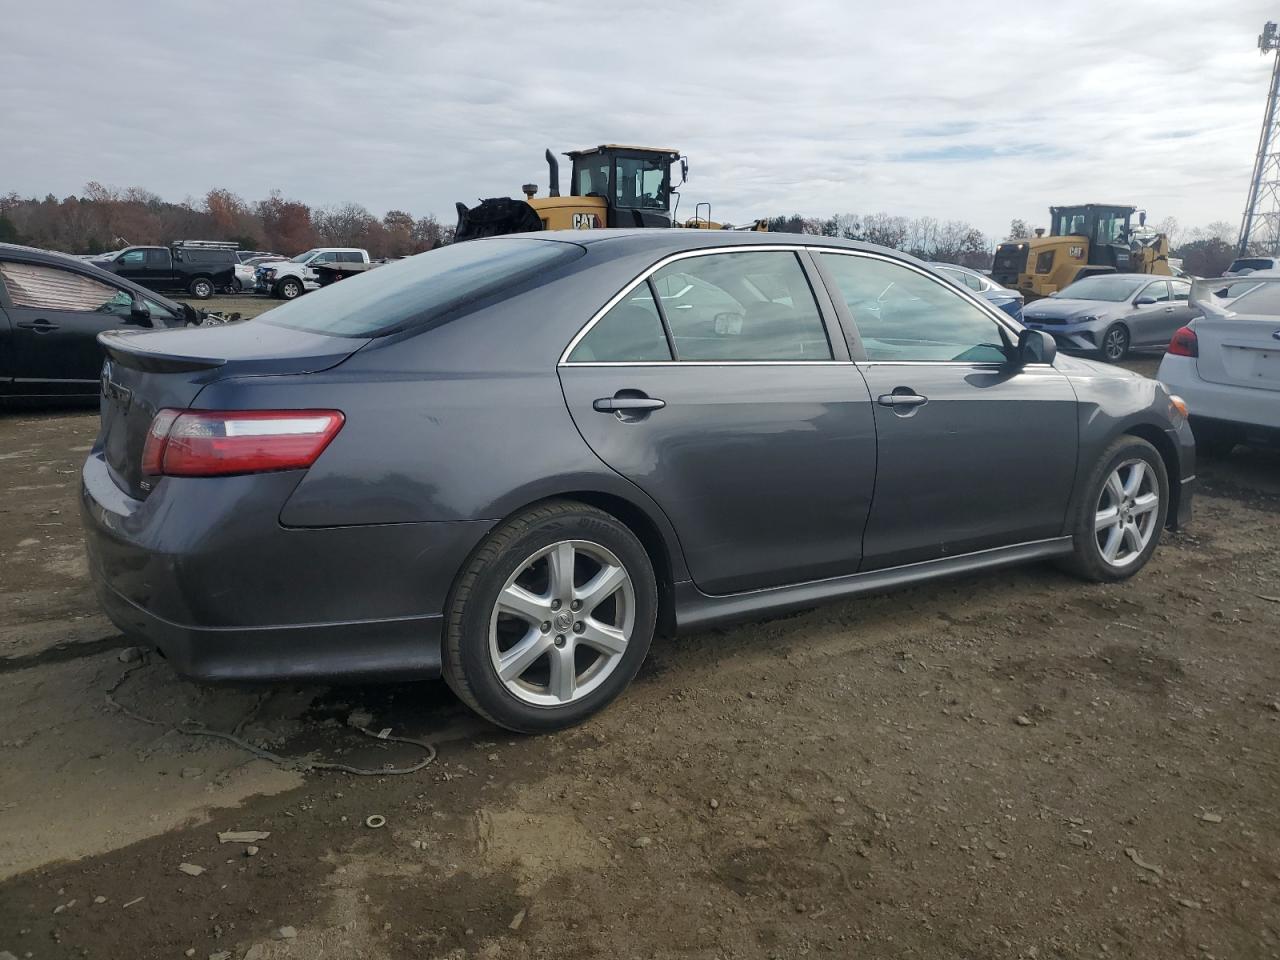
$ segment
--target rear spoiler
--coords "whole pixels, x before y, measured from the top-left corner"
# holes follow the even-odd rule
[[[169,373],[188,372],[221,367],[227,363],[226,359],[167,354],[144,349],[139,342],[139,331],[105,331],[97,335],[97,341],[111,361],[125,367],[145,372]]]

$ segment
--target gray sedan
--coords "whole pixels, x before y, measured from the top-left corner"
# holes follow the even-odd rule
[[[158,646],[183,674],[226,679],[441,676],[480,714],[512,730],[544,731],[579,722],[618,696],[637,672],[656,633],[672,633],[1015,563],[1055,558],[1085,580],[1118,581],[1137,573],[1153,554],[1163,530],[1189,518],[1195,447],[1178,402],[1151,379],[1056,354],[1055,344],[904,254],[847,241],[773,234],[654,229],[544,232],[458,243],[368,272],[247,321],[200,331],[105,335],[101,432],[83,467],[81,503],[92,577],[107,613],[127,635]]]
[[[1028,327],[1049,333],[1062,350],[1090,354],[1113,363],[1124,359],[1132,348],[1166,348],[1173,333],[1199,313],[1189,302],[1191,283],[1179,278],[1156,278],[1143,274],[1110,274],[1090,277],[1075,282],[1047,299],[1037,301],[1023,309],[1023,322]]]

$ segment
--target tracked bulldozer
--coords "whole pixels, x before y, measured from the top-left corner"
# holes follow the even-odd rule
[[[694,217],[682,223],[676,219],[680,193],[672,184],[672,170],[678,166],[681,185],[688,180],[688,160],[676,149],[606,144],[564,154],[572,161],[569,196],[560,195],[559,162],[549,148],[545,153],[550,179],[547,197],[537,197],[537,184],[523,185],[524,199],[503,197],[486,199],[472,207],[457,203],[458,222],[455,237],[457,241],[526,231],[571,229],[673,227],[678,226],[707,229],[728,229],[710,219],[710,203],[697,204]],[[766,230],[767,220],[752,221],[745,229]]]
[[[1022,292],[1027,299],[1045,297],[1085,277],[1109,273],[1140,273],[1170,275],[1169,240],[1166,235],[1146,226],[1146,212],[1131,206],[1087,204],[1050,208],[1051,224],[1048,237],[1041,228],[1035,238],[1010,240],[997,245],[991,277],[997,282]],[[1138,224],[1132,227],[1131,218],[1138,211]]]

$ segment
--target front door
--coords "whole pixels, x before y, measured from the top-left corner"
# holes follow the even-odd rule
[[[128,292],[71,270],[40,264],[0,261],[0,272],[8,297],[7,311],[12,329],[14,392],[22,394],[24,382],[44,393],[91,395],[97,392],[103,356],[95,337],[101,332],[128,325],[133,298]]]
[[[863,354],[857,364],[870,390],[877,433],[877,470],[875,492],[863,545],[865,570],[934,559],[1062,535],[1076,463],[1077,447],[1076,398],[1067,379],[1047,364],[1032,364],[1015,371],[1005,366],[997,320],[987,306],[914,266],[877,255],[827,252],[817,255],[833,288],[848,308]]]
[[[558,369],[570,411],[582,435],[605,463],[643,489],[671,519],[695,584],[707,594],[724,594],[857,572],[875,474],[875,430],[869,395],[837,331],[830,337],[815,296],[806,254],[781,250],[699,253],[673,261],[627,291],[574,343]]]

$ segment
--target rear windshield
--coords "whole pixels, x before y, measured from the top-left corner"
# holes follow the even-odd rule
[[[1280,316],[1280,281],[1263,282],[1263,284],[1239,296],[1230,303],[1229,310],[1236,314],[1271,318]]]
[[[1241,258],[1232,262],[1227,272],[1238,272],[1241,270],[1263,270],[1272,268],[1274,261],[1270,259],[1260,258]]]
[[[576,244],[532,239],[489,238],[454,244],[370,270],[271,310],[259,321],[322,334],[352,337],[377,336],[428,321],[581,257],[586,251]]]

